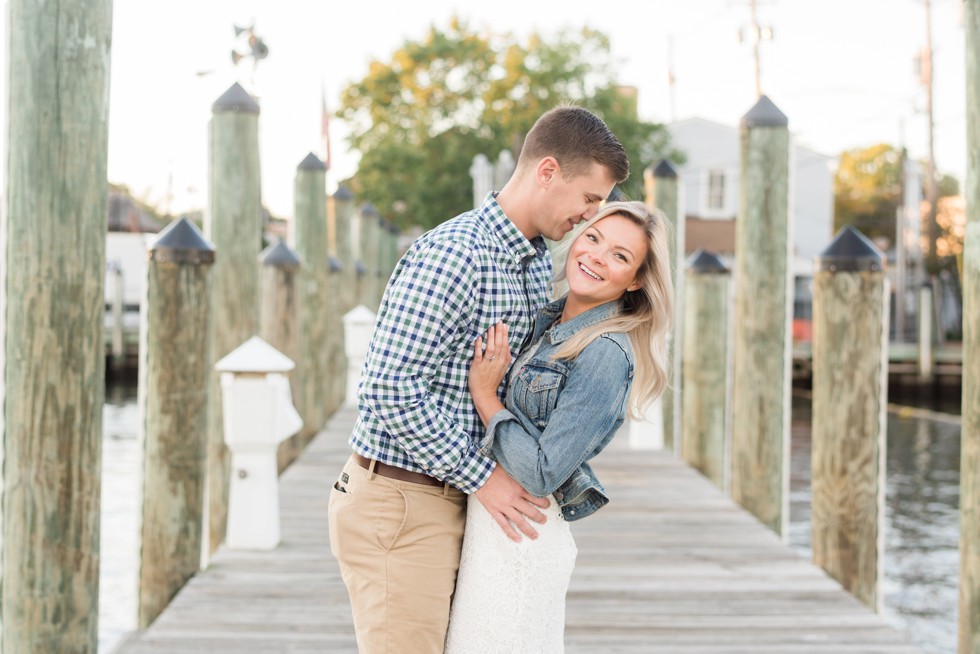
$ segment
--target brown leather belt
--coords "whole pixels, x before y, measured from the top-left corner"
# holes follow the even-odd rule
[[[383,463],[379,461],[374,461],[374,472],[379,475],[387,478],[414,483],[440,487],[444,486],[444,482],[425,474],[406,470],[398,467]],[[369,471],[372,460],[356,453],[351,454],[359,466]]]

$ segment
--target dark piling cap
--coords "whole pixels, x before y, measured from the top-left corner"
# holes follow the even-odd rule
[[[864,271],[879,272],[883,270],[884,257],[881,252],[867,237],[850,225],[846,225],[838,234],[831,243],[821,254],[816,257],[818,271],[843,272],[851,272]]]
[[[347,186],[341,185],[335,192],[333,196],[336,200],[348,201],[354,199],[354,194]]]
[[[326,171],[327,167],[314,153],[310,152],[297,167],[297,170],[302,171]]]
[[[364,215],[377,217],[379,215],[377,211],[373,205],[369,202],[363,205],[360,212]]]
[[[268,266],[288,269],[300,267],[301,261],[297,253],[287,245],[283,239],[279,238],[275,243],[269,246],[262,251],[259,256],[260,263],[264,266]]]
[[[195,224],[186,217],[182,217],[173,221],[159,233],[152,245],[148,249],[148,257],[150,261],[183,264],[212,264],[215,259],[215,247],[202,234]]]
[[[327,268],[330,273],[342,271],[344,267],[343,263],[340,259],[332,255],[328,257]]]
[[[212,104],[212,113],[245,113],[260,114],[260,109],[258,103],[247,92],[240,84],[236,82],[222,95]]]
[[[690,256],[687,263],[687,267],[690,272],[697,274],[726,274],[730,272],[728,268],[716,254],[700,248]]]
[[[763,94],[758,101],[743,117],[741,122],[742,126],[747,128],[760,127],[788,127],[788,119],[768,97]]]
[[[358,275],[363,275],[367,273],[367,268],[364,262],[359,259],[355,264],[355,270]]]
[[[678,175],[676,170],[669,160],[665,159],[662,159],[653,171],[653,175],[655,178],[668,179],[677,179]]]

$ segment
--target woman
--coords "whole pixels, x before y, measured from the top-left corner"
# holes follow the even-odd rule
[[[665,340],[673,299],[666,231],[662,214],[653,214],[639,201],[606,204],[581,230],[569,246],[565,265],[555,278],[567,282],[567,295],[541,309],[529,345],[519,356],[509,376],[505,406],[496,395],[511,361],[506,325],[498,324],[477,341],[469,375],[469,390],[486,431],[479,450],[490,456],[532,494],[552,499],[537,539],[514,542],[507,538],[481,504],[470,496],[463,547],[447,640],[446,654],[562,652],[565,596],[577,551],[567,523],[593,513],[610,501],[587,462],[604,448],[622,424],[628,408],[636,415],[666,387]]]

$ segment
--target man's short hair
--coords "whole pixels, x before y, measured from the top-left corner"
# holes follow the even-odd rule
[[[629,162],[624,148],[602,120],[590,111],[576,106],[564,105],[549,110],[538,119],[526,137],[518,162],[518,168],[530,166],[545,157],[552,156],[558,161],[564,177],[569,178],[585,172],[593,161],[605,167],[619,184],[629,177]]]

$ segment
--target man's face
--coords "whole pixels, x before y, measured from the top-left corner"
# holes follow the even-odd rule
[[[596,162],[592,162],[586,171],[566,181],[559,171],[554,174],[546,188],[546,202],[544,208],[537,217],[535,226],[544,237],[558,242],[579,223],[592,217],[598,210],[602,202],[611,192],[616,183],[608,169]]]

